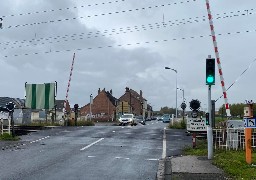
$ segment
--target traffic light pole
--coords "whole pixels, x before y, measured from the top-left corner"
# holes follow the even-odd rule
[[[208,105],[209,121],[209,126],[207,126],[207,136],[208,152],[208,159],[212,159],[213,157],[213,138],[212,123],[212,118],[211,114],[212,112],[211,97],[211,85],[209,85],[208,88]]]

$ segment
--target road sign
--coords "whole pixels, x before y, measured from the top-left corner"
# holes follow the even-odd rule
[[[188,118],[187,121],[187,131],[202,132],[206,132],[206,127],[207,127],[205,123],[205,119],[195,118]]]
[[[254,117],[252,118],[244,118],[244,127],[249,128],[256,128],[256,118]]]
[[[186,108],[186,104],[184,102],[181,104],[181,107],[184,111]]]

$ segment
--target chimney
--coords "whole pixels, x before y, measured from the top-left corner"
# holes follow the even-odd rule
[[[128,91],[129,93],[129,88],[128,87],[125,88],[127,93]]]
[[[111,88],[110,93],[112,96],[112,90]]]
[[[100,87],[98,90],[98,94],[100,94]]]
[[[142,98],[142,90],[140,90],[140,95]]]

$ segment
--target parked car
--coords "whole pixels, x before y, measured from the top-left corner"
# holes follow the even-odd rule
[[[151,116],[151,120],[156,120],[157,119],[156,116]]]
[[[144,120],[149,121],[151,121],[151,119],[152,118],[148,117]]]
[[[157,116],[156,119],[158,121],[162,121],[162,116]]]
[[[136,124],[140,123],[144,125],[146,124],[145,121],[146,120],[142,118],[144,117],[140,115],[135,117],[135,122]]]
[[[119,119],[120,125],[124,125],[128,124],[135,125],[135,116],[132,114],[123,114]]]
[[[164,114],[162,117],[163,124],[164,123],[169,123],[171,118],[171,115],[169,114]]]

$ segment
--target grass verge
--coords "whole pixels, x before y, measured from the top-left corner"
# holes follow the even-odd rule
[[[234,151],[236,150],[217,149],[219,150],[214,150],[214,154],[213,163],[215,165],[221,169],[232,179],[240,180],[251,179],[256,179],[256,166],[252,165],[248,165],[245,160],[245,151],[243,150]],[[207,156],[207,141],[205,140],[197,140],[197,146],[196,148],[188,147],[184,148],[183,153],[186,155]],[[252,160],[253,160],[252,164],[256,164],[256,153],[252,153]]]
[[[19,137],[15,136],[16,137],[12,137],[12,135],[10,135],[7,133],[3,133],[3,135],[0,135],[0,140],[5,141],[18,141],[19,139]]]
[[[168,127],[171,129],[186,129],[186,125],[185,121],[181,120],[180,122],[174,121],[172,126],[171,122]]]

